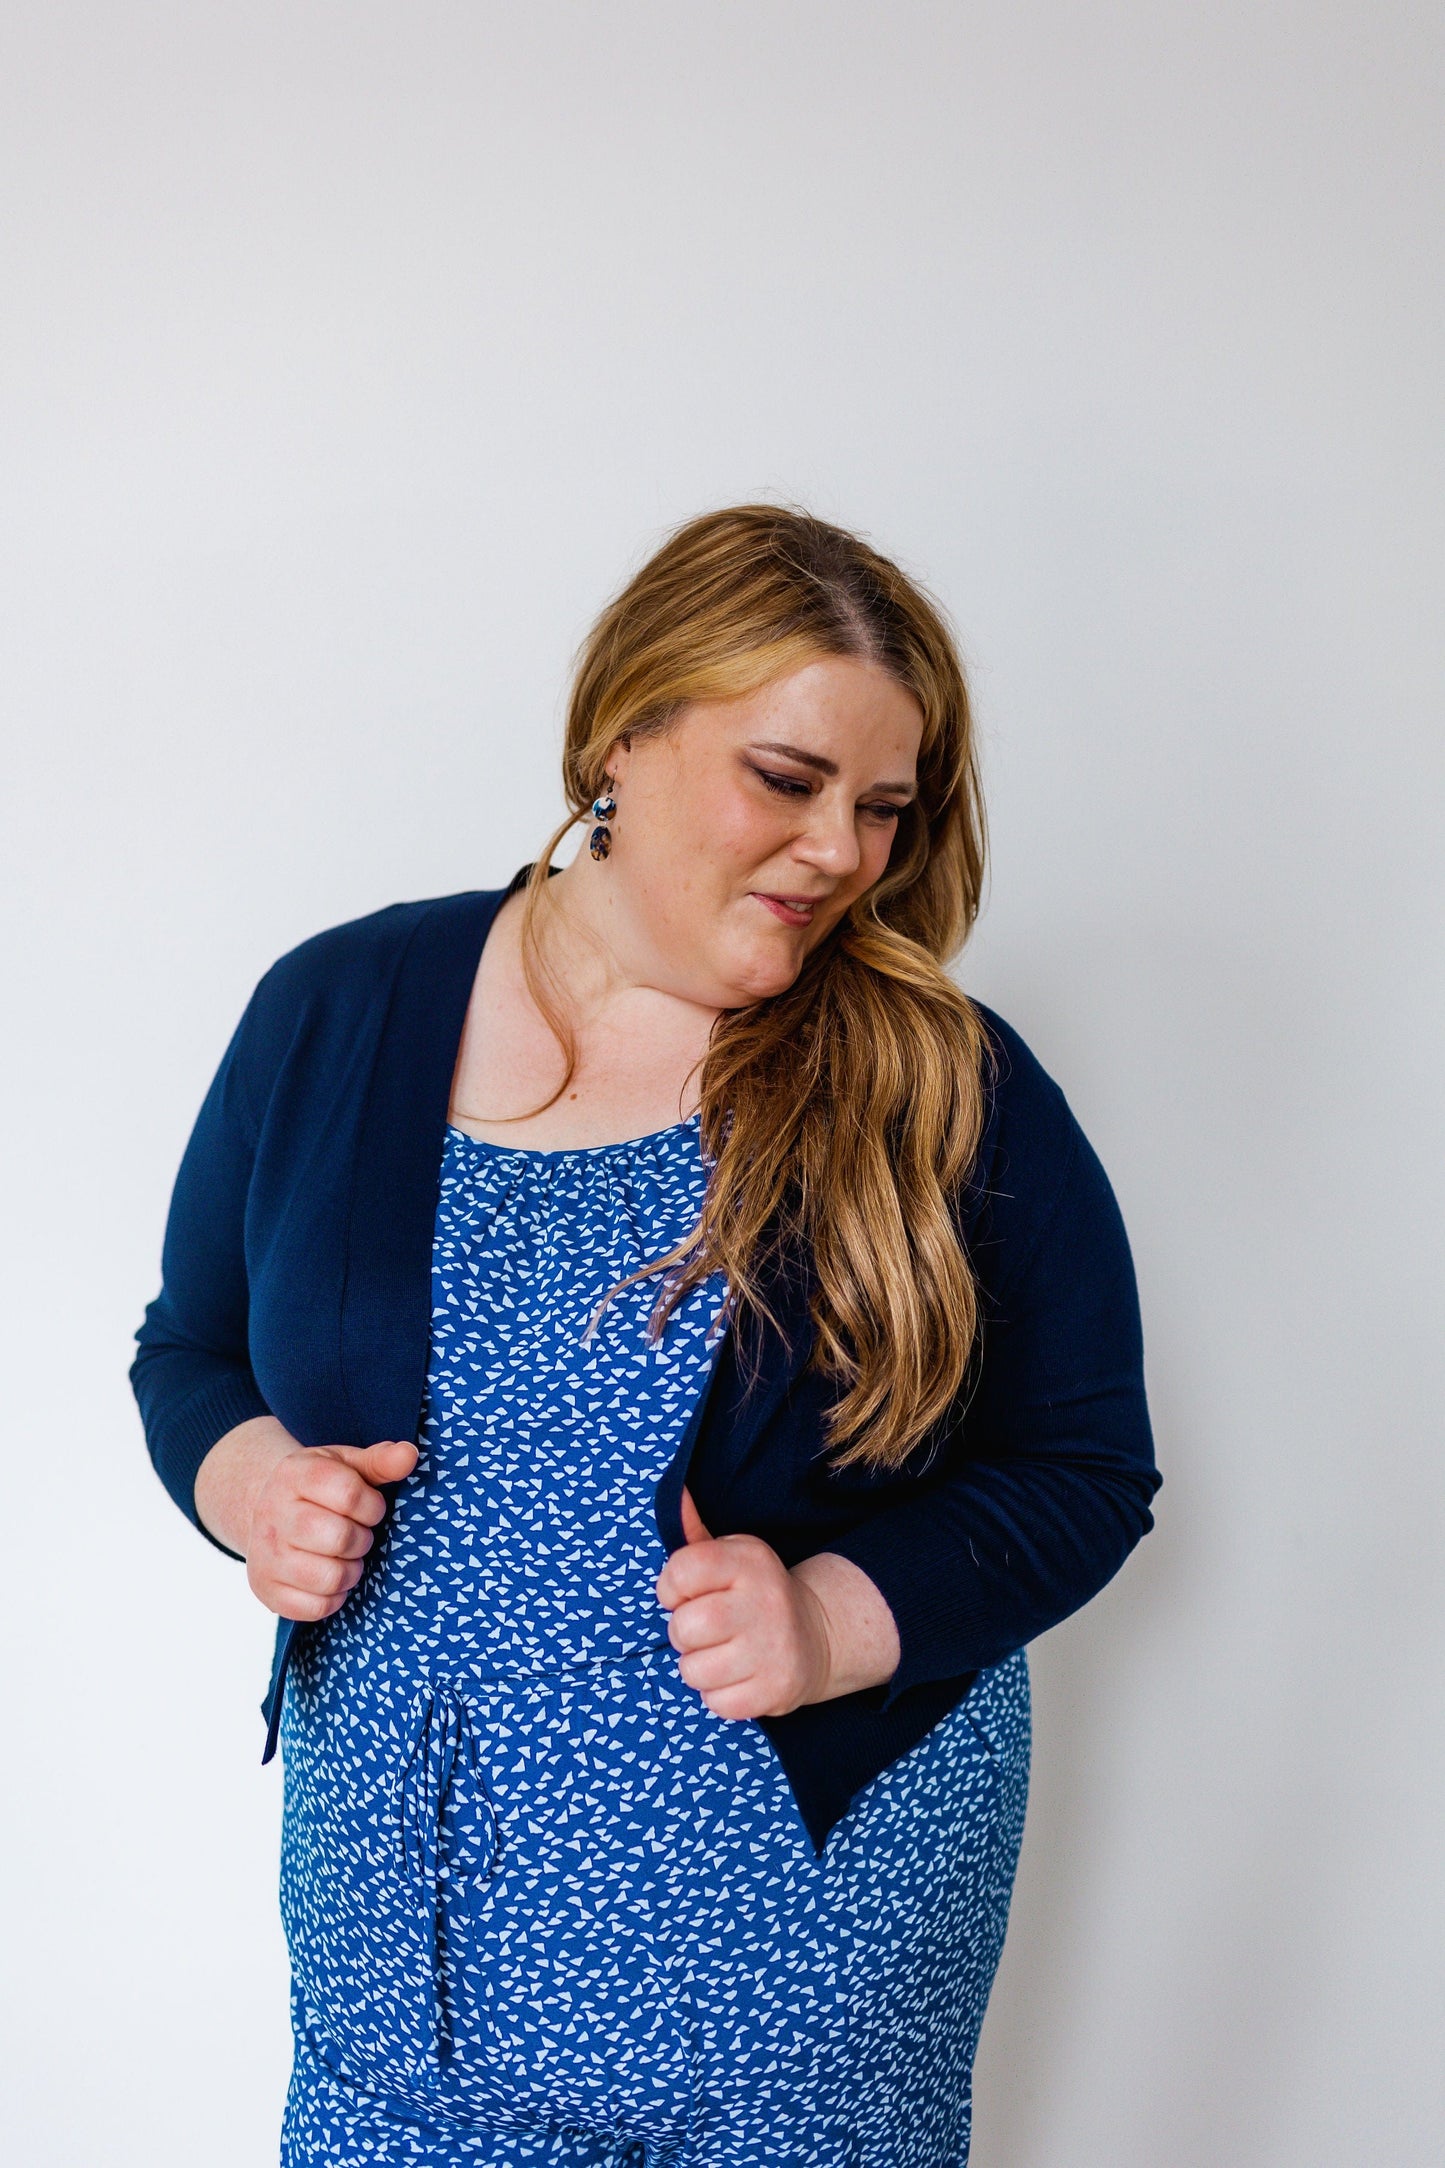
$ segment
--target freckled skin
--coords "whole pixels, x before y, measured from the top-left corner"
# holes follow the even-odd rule
[[[740,1006],[787,989],[809,953],[886,868],[897,826],[895,810],[913,790],[922,719],[914,698],[877,666],[839,658],[821,659],[743,699],[694,707],[664,736],[615,747],[610,764],[618,806],[612,859],[600,867],[588,857],[569,868],[567,902],[591,922],[601,921],[637,976],[674,998],[714,1010]],[[782,923],[756,900],[763,893],[817,899],[811,922],[799,928]],[[838,773],[828,776],[763,747],[787,745],[835,764]],[[597,874],[621,876],[604,889]]]

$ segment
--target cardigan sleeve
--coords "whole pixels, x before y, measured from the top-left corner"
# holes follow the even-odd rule
[[[243,1069],[248,1030],[256,1004],[254,997],[234,1034],[199,1112],[177,1175],[163,1242],[161,1292],[146,1310],[130,1375],[153,1465],[174,1502],[213,1543],[196,1510],[194,1493],[197,1470],[215,1442],[238,1423],[270,1412],[253,1375],[248,1353],[248,1284],[245,1251],[246,1210],[257,1132],[246,1095]]]
[[[899,1632],[901,1659],[878,1704],[885,1709],[905,1689],[993,1665],[1072,1613],[1106,1585],[1153,1521],[1149,1504],[1159,1486],[1145,1395],[1141,1325],[1134,1272],[1125,1230],[1108,1177],[1056,1087],[1036,1072],[1048,1095],[1049,1167],[1062,1169],[1044,1201],[1029,1198],[1021,1164],[1016,1196],[1001,1195],[992,1217],[1005,1233],[993,1246],[1007,1262],[1003,1284],[987,1294],[977,1387],[940,1462],[943,1472],[922,1477],[918,1491],[826,1544],[864,1569],[888,1602]]]

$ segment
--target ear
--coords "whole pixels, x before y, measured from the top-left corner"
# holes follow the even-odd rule
[[[630,763],[632,744],[632,733],[626,733],[613,743],[605,757],[604,768],[614,786],[621,782]]]

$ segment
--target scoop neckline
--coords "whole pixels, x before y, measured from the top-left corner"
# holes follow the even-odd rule
[[[700,1126],[701,1114],[700,1108],[678,1123],[634,1137],[595,1145],[551,1148],[528,1147],[501,1143],[476,1137],[448,1118],[446,1126],[448,1135],[458,1137],[470,1148],[479,1153],[495,1157],[550,1163],[578,1159],[593,1159],[632,1151],[640,1146],[657,1144]]]

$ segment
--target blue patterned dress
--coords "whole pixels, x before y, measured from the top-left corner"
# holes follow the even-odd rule
[[[994,1667],[921,1743],[869,1783],[816,1857],[773,1749],[758,1725],[716,1717],[680,1678],[653,1585],[665,1559],[652,1499],[714,1360],[720,1282],[692,1291],[657,1343],[647,1337],[655,1277],[596,1307],[615,1281],[669,1249],[695,1222],[706,1182],[697,1119],[619,1145],[548,1153],[493,1145],[448,1128],[433,1252],[433,1325],[421,1453],[357,1590],[331,1621],[301,1636],[286,1703],[282,1906],[292,1962],[296,2056],[282,2139],[283,2164],[523,2163],[554,2168],[961,2168],[968,2158],[973,2050],[1003,1939],[1028,1784],[1029,1712],[1024,1653]]]

